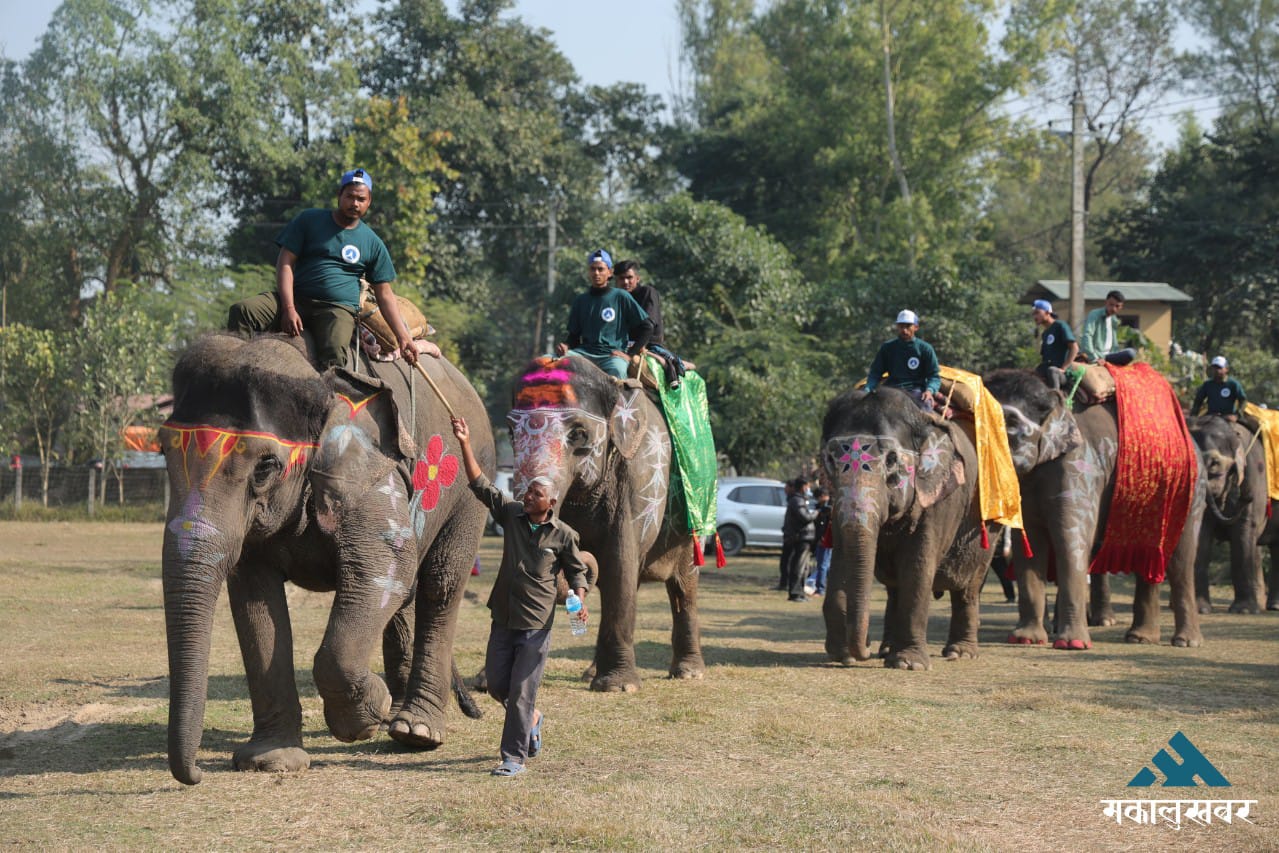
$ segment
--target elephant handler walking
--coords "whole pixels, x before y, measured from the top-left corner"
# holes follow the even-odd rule
[[[507,778],[524,772],[526,760],[540,752],[543,716],[534,705],[549,650],[550,634],[556,607],[556,573],[563,571],[569,587],[583,600],[581,619],[585,621],[588,568],[577,546],[578,533],[554,515],[554,485],[546,478],[533,478],[520,502],[511,501],[486,478],[470,446],[468,426],[463,418],[453,418],[451,427],[461,446],[464,469],[474,495],[489,508],[504,532],[503,558],[487,605],[493,614],[485,665],[489,694],[505,705],[506,713],[501,742],[501,764],[490,774]]]

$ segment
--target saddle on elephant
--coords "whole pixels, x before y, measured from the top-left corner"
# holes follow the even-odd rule
[[[1270,500],[1279,500],[1279,410],[1271,410],[1247,401],[1243,409],[1244,416],[1253,420],[1258,424],[1254,432],[1254,440],[1262,440],[1266,464],[1267,490]],[[1267,518],[1271,510],[1267,506]]]
[[[717,457],[710,425],[705,380],[694,370],[687,366],[678,386],[673,388],[664,380],[665,366],[657,357],[645,353],[636,363],[636,379],[647,394],[657,402],[665,418],[672,444],[674,460],[671,471],[667,502],[667,518],[677,524],[682,519],[688,532],[699,538],[715,535],[718,568],[724,568],[726,561],[717,533]],[[703,549],[695,547],[695,565],[704,565]]]
[[[362,279],[360,308],[357,314],[358,325],[369,332],[383,352],[395,352],[399,346],[396,336],[382,315],[376,300],[368,283]],[[435,331],[426,318],[422,310],[402,295],[394,294],[399,312],[413,340],[421,340]],[[357,326],[357,335],[361,334]]]
[[[1078,362],[1070,366],[1067,372],[1068,398],[1075,404],[1083,406],[1099,404],[1114,397],[1116,390],[1116,382],[1105,364],[1087,364]]]
[[[1115,483],[1108,522],[1101,546],[1088,569],[1090,573],[1134,573],[1153,585],[1164,580],[1167,563],[1180,538],[1191,506],[1198,470],[1197,453],[1178,400],[1169,382],[1148,364],[1137,362],[1124,366],[1104,365],[1114,378],[1118,431]]]

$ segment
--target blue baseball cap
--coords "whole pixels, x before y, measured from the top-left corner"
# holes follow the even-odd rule
[[[344,173],[340,179],[339,190],[352,183],[365,185],[371,192],[372,188],[372,180],[367,171],[361,168],[357,168]]]
[[[614,265],[610,254],[605,249],[597,249],[588,256],[588,265],[596,260],[601,261],[611,270]]]
[[[1036,309],[1051,313],[1052,311],[1052,306],[1049,301],[1041,299],[1036,299],[1031,306]]]

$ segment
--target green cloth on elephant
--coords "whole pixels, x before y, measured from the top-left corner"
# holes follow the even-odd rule
[[[717,457],[710,425],[705,383],[696,371],[686,371],[679,388],[671,389],[664,380],[657,382],[657,392],[672,441],[673,456],[667,506],[667,520],[673,525],[685,522],[681,531],[699,535],[710,535],[716,533]],[[645,355],[647,368],[654,376],[664,377],[663,364],[653,356]]]

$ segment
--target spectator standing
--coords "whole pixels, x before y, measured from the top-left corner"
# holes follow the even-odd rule
[[[815,540],[815,520],[817,512],[808,505],[809,491],[807,482],[802,478],[796,478],[791,483],[783,525],[783,547],[782,564],[785,568],[785,582],[789,601],[802,602],[808,599],[804,589],[807,572],[807,562]]]
[[[813,570],[806,588],[812,586],[812,594],[825,595],[826,584],[831,558],[831,548],[824,544],[827,530],[831,522],[831,511],[830,494],[824,488],[816,488],[813,493],[816,501],[816,516],[814,522],[815,533],[813,553]]]

